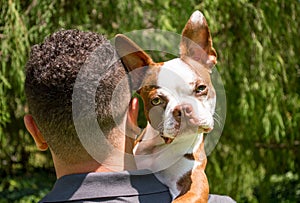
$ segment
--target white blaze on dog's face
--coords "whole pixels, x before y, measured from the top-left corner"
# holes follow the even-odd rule
[[[216,94],[211,82],[210,75],[211,69],[216,63],[216,53],[213,47],[209,29],[206,20],[201,12],[197,11],[192,14],[183,31],[180,46],[180,57],[163,63],[155,63],[148,55],[129,39],[123,35],[117,35],[116,40],[116,49],[121,58],[123,63],[128,70],[134,72],[131,76],[131,80],[133,84],[133,88],[136,89],[143,99],[146,118],[152,127],[159,132],[165,143],[170,143],[177,135],[190,133],[190,131],[197,132],[209,132],[213,127],[213,117],[216,100]]]
[[[213,129],[213,117],[216,100],[216,95],[210,77],[210,70],[203,66],[199,63],[190,58],[177,58],[164,63],[150,65],[146,74],[146,77],[139,92],[144,102],[144,108],[146,117],[152,127],[159,132],[164,139],[166,143],[170,143],[178,134],[193,134],[201,132],[208,132]]]
[[[157,86],[160,87],[156,90],[158,95],[164,95],[166,98],[166,102],[163,120],[163,137],[173,138],[180,134],[200,132],[208,132],[213,129],[214,122],[213,118],[214,110],[215,110],[216,96],[215,91],[211,82],[209,70],[190,58],[180,59],[178,58],[164,63],[158,74]]]

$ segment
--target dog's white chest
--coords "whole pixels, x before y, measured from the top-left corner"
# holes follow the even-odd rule
[[[184,156],[186,154],[195,154],[199,148],[203,140],[203,135],[202,133],[198,135],[186,135],[182,138],[177,140],[175,138],[174,142],[169,145],[158,145],[156,146],[153,154],[136,155],[135,158],[138,169],[151,169],[154,173],[157,178],[163,183],[168,186],[173,199],[180,194],[180,188],[178,188],[178,182],[181,178],[195,167],[202,163],[198,159],[197,161],[189,159]],[[136,146],[135,151],[142,150],[138,152],[140,153],[145,152],[145,143],[141,142]],[[194,142],[189,142],[192,140]],[[140,147],[142,149],[137,149]]]
[[[173,198],[173,199],[179,195],[181,191],[179,187],[178,186],[178,181],[186,174],[192,170],[198,165],[202,163],[202,161],[200,160],[192,160],[188,159],[183,155],[176,163],[164,170],[155,173],[155,176],[162,182],[169,187],[170,192]],[[203,134],[199,134],[193,145],[187,152],[187,154],[195,154],[203,140]]]

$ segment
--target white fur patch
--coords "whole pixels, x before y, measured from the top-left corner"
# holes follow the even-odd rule
[[[182,177],[189,171],[197,167],[197,166],[202,164],[202,162],[200,161],[196,161],[187,159],[183,157],[179,160],[173,165],[164,170],[158,172],[154,174],[161,182],[168,186],[173,199],[178,196],[180,192],[177,187],[177,181]],[[186,152],[187,153],[195,153],[198,149],[203,140],[203,134],[199,134],[192,145]],[[187,136],[186,140],[193,140],[193,139],[195,135],[191,135],[193,136]],[[181,147],[179,144],[176,148],[177,150],[181,148],[177,148]],[[181,142],[183,141],[185,140],[181,140]]]
[[[178,58],[165,62],[163,66],[161,67],[161,71],[159,72],[157,84],[158,86],[169,90],[175,95],[172,96],[180,96],[188,94],[191,94],[193,90],[193,87],[189,85],[190,83],[194,81],[196,77],[195,73],[191,70],[189,66],[179,58]]]
[[[158,79],[157,84],[161,89],[158,89],[158,93],[167,97],[169,102],[165,110],[164,135],[167,137],[172,137],[172,131],[174,131],[176,122],[173,117],[173,111],[176,106],[186,103],[191,105],[197,116],[199,126],[201,126],[209,128],[213,128],[213,123],[214,123],[212,115],[213,115],[215,106],[214,107],[215,98],[211,99],[205,99],[200,101],[194,96],[195,81],[201,77],[196,74],[186,63],[179,58],[178,58],[165,62],[160,71],[158,75]],[[195,133],[198,129],[195,127]]]
[[[194,24],[203,24],[204,22],[204,18],[205,20],[204,16],[201,12],[197,10],[197,11],[194,12],[190,18],[191,22]]]

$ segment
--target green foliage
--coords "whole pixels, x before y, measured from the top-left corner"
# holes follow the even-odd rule
[[[296,14],[300,12],[299,2],[293,1],[217,1],[210,2],[206,1],[200,4],[205,10],[205,15],[211,25],[217,51],[219,55],[218,69],[223,77],[227,94],[227,115],[225,127],[221,140],[216,149],[210,157],[207,172],[210,179],[212,191],[217,193],[224,190],[241,202],[265,202],[271,200],[297,202],[296,199],[300,197],[295,187],[291,187],[293,195],[283,190],[281,194],[277,196],[278,188],[273,187],[272,179],[273,175],[284,177],[286,173],[299,174],[299,140],[300,136],[299,117],[300,113],[299,82],[299,61],[296,50],[300,50],[300,43],[295,41],[299,35],[299,23],[296,19]],[[285,179],[286,186],[293,184]]]
[[[6,173],[12,170],[12,162],[24,155],[13,153],[16,148],[17,152],[21,152],[23,147],[21,139],[25,141],[23,127],[19,118],[24,114],[24,106],[25,102],[23,90],[24,76],[23,68],[29,51],[28,31],[24,21],[23,16],[19,14],[20,2],[13,2],[11,0],[3,4],[1,15],[0,27],[1,33],[1,52],[0,59],[1,57],[0,92],[1,103],[0,116],[0,129],[1,151],[0,156],[2,161],[1,161],[0,165]]]
[[[30,202],[37,202],[50,191],[54,183],[56,178],[54,172],[55,171],[39,171],[37,169],[34,175],[26,174],[18,174],[13,176],[9,176],[5,177],[2,181],[8,185],[0,184],[0,203],[23,202],[23,203]]]
[[[216,148],[208,158],[207,170],[211,193],[230,195],[239,202],[297,202],[300,198],[299,180],[300,162],[299,149],[300,141],[300,103],[299,90],[300,64],[299,59],[300,41],[298,40],[300,31],[298,16],[300,9],[299,0],[276,0],[272,1],[252,0],[231,0],[227,1],[215,0],[205,1],[187,0],[174,1],[142,0],[137,1],[129,0],[122,1],[102,0],[89,1],[75,0],[49,0],[39,1],[1,0],[0,29],[0,63],[0,165],[1,171],[0,198],[26,202],[35,201],[49,190],[51,184],[38,186],[36,190],[27,193],[28,188],[35,188],[36,180],[30,178],[20,182],[19,176],[14,176],[18,171],[31,172],[40,167],[48,169],[54,167],[47,160],[49,154],[42,154],[36,151],[32,140],[24,128],[22,117],[27,110],[23,87],[24,79],[24,69],[31,45],[42,42],[50,33],[62,28],[74,28],[104,33],[109,39],[118,33],[124,33],[139,29],[154,28],[180,33],[191,13],[197,9],[203,11],[211,28],[214,44],[218,54],[218,63],[217,68],[224,82],[227,96],[227,111],[226,122],[223,134]],[[39,177],[38,173],[33,177]]]

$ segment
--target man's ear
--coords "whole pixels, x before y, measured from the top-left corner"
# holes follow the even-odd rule
[[[208,68],[212,68],[217,62],[217,55],[215,50],[212,44],[212,40],[207,22],[203,14],[199,11],[195,11],[191,16],[185,26],[182,33],[182,37],[180,45],[180,52],[181,58],[189,57],[199,62]]]
[[[133,90],[138,90],[143,80],[148,66],[153,63],[153,62],[150,56],[145,53],[142,49],[127,37],[125,35],[119,34],[115,36],[115,47],[118,54],[120,56],[121,60],[127,71],[130,75],[131,82]]]
[[[33,118],[30,114],[24,116],[24,123],[26,128],[33,138],[35,142],[38,149],[42,151],[44,151],[48,149],[48,145],[45,140],[43,136],[37,126]]]
[[[135,136],[139,134],[140,134],[140,130],[141,130],[138,126],[138,122],[137,122],[139,110],[138,98],[132,98],[129,105],[127,119],[127,127],[126,131],[127,131],[126,135],[129,136]]]

